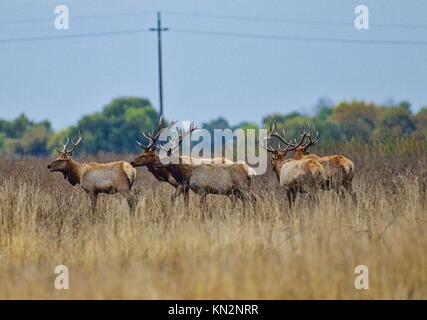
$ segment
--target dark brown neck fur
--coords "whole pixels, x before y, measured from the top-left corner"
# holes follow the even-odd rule
[[[273,170],[274,170],[279,181],[280,181],[281,168],[282,168],[283,163],[283,159],[278,159],[274,161],[273,166]]]
[[[71,158],[68,162],[67,172],[63,172],[64,176],[64,178],[67,178],[71,185],[75,186],[77,184],[81,184],[81,180],[80,171],[81,164],[77,162],[72,159]]]

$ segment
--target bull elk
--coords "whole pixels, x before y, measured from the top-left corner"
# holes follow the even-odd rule
[[[325,170],[325,181],[322,187],[327,190],[333,190],[338,194],[345,195],[344,191],[350,194],[354,203],[357,203],[356,194],[353,189],[352,182],[354,174],[354,165],[351,160],[342,155],[333,155],[320,157],[313,153],[309,153],[308,148],[317,144],[319,136],[318,131],[313,140],[311,130],[306,130],[301,122],[301,126],[303,130],[300,143],[294,143],[286,141],[285,136],[281,136],[277,132],[277,125],[274,124],[275,131],[274,136],[287,145],[291,146],[295,154],[294,159],[298,160],[310,158],[316,159],[321,163]],[[303,141],[307,138],[308,142]]]
[[[145,145],[137,140],[137,143],[143,151],[134,159],[129,163],[134,167],[146,166],[149,172],[153,174],[156,179],[163,182],[167,182],[175,188],[175,191],[171,198],[173,203],[180,194],[184,193],[184,200],[187,205],[188,203],[188,189],[186,189],[184,185],[175,180],[172,174],[165,168],[158,168],[154,167],[154,163],[159,162],[159,156],[156,149],[156,144],[160,136],[161,132],[169,129],[177,122],[171,122],[167,128],[163,128],[163,116],[161,116],[158,125],[157,131],[147,134],[143,132],[143,136],[148,140],[148,144]]]
[[[226,195],[233,199],[237,198],[241,200],[244,206],[249,200],[256,201],[250,190],[251,182],[250,175],[254,173],[253,169],[249,167],[243,162],[233,162],[225,158],[219,158],[207,159],[209,158],[195,159],[184,156],[178,156],[175,162],[164,164],[159,160],[154,166],[158,168],[166,168],[173,176],[175,180],[189,188],[200,197],[200,204],[203,210],[206,208],[206,198],[208,194]],[[198,128],[192,125],[188,131],[183,134],[179,134],[177,139],[168,150],[172,154],[181,144],[185,135],[189,134]]]
[[[135,208],[136,202],[130,191],[136,177],[136,170],[128,162],[120,161],[102,164],[98,163],[79,163],[72,158],[74,152],[76,148],[82,140],[82,138],[79,131],[79,137],[76,143],[72,141],[67,137],[66,143],[62,145],[62,150],[57,148],[58,158],[46,166],[50,172],[61,172],[71,185],[80,185],[85,192],[90,196],[92,212],[95,213],[98,194],[103,193],[111,194],[118,193],[122,195],[127,201],[132,214]],[[68,145],[71,141],[72,146],[71,150],[67,150]]]
[[[284,159],[289,151],[294,151],[296,147],[289,144],[284,148],[281,147],[280,142],[277,148],[273,148],[268,141],[277,134],[275,129],[272,128],[270,123],[270,129],[266,139],[267,143],[264,147],[268,152],[272,153],[271,162],[272,160],[272,167],[281,186],[284,188],[290,208],[295,203],[297,194],[300,193],[307,193],[310,199],[317,200],[318,196],[318,192],[322,184],[325,177],[324,168],[318,160],[313,158],[295,159]]]
[[[160,162],[159,154],[156,149],[160,147],[155,144],[157,143],[161,133],[170,129],[176,124],[176,121],[172,121],[166,128],[163,128],[163,116],[161,116],[158,125],[157,131],[147,134],[143,133],[143,136],[148,140],[148,144],[145,145],[137,140],[137,143],[143,151],[135,159],[130,162],[133,167],[146,166],[148,170],[152,173],[157,180],[168,183],[175,187],[175,191],[170,198],[173,203],[183,192],[185,205],[188,206],[189,198],[189,187],[178,181],[173,175],[167,167],[155,166],[153,164]],[[229,160],[224,158],[214,158],[212,159],[202,158],[182,157],[183,161],[190,164],[199,163],[217,163],[221,162],[228,163],[233,163]],[[178,144],[180,144],[184,136],[180,135],[179,137]],[[192,127],[191,132],[198,128]]]

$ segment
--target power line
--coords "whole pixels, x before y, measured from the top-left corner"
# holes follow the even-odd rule
[[[130,30],[121,30],[104,32],[94,33],[83,33],[67,35],[57,36],[48,36],[30,37],[14,38],[4,39],[0,39],[0,43],[10,43],[27,42],[42,41],[57,40],[68,39],[83,38],[98,37],[111,36],[129,34],[134,34],[138,33],[149,32],[149,29],[134,29]]]
[[[419,46],[427,45],[427,41],[397,40],[367,39],[368,40],[360,39],[337,38],[319,37],[287,36],[268,34],[238,33],[207,30],[185,29],[179,28],[175,28],[171,31],[178,33],[199,35],[218,36],[249,39],[270,40],[288,41],[311,42],[337,43],[360,44],[400,45]],[[112,31],[93,33],[81,33],[68,35],[54,36],[49,36],[27,37],[18,38],[0,39],[0,43],[9,43],[30,42],[69,39],[98,37],[140,33],[152,31],[157,31],[157,29],[150,28],[152,29],[133,29]]]
[[[192,17],[200,18],[217,19],[230,20],[243,21],[256,22],[279,23],[288,23],[303,24],[322,25],[345,26],[351,26],[351,23],[345,22],[324,21],[318,20],[301,20],[295,19],[273,18],[269,18],[250,16],[223,15],[210,14],[206,13],[199,13],[176,11],[166,11],[165,13],[173,15],[185,16]]]
[[[225,32],[219,31],[187,29],[175,28],[171,31],[178,33],[199,35],[218,36],[249,39],[270,40],[288,41],[311,42],[339,43],[358,44],[369,44],[398,45],[403,45],[422,46],[427,45],[427,41],[395,40],[388,40],[374,39],[370,40],[341,38],[313,37],[292,36],[288,36],[264,34],[240,33]],[[141,33],[151,31],[148,29],[133,29],[129,30],[123,30],[93,33],[84,33],[68,35],[56,36],[23,37],[19,38],[0,39],[0,43],[12,43],[27,42],[42,41],[96,37],[110,36]]]
[[[301,24],[324,26],[343,26],[354,27],[352,22],[337,21],[315,20],[289,19],[273,17],[268,18],[264,17],[250,16],[226,15],[222,15],[206,13],[200,13],[180,11],[165,11],[165,13],[172,15],[184,16],[191,17],[201,18],[216,19],[229,20],[242,21],[255,22],[278,23]],[[405,24],[374,23],[370,23],[370,27],[389,28],[410,28],[427,29],[427,25]]]
[[[106,18],[110,17],[112,18],[116,17],[129,16],[135,16],[153,14],[156,12],[154,11],[138,11],[134,12],[123,12],[111,13],[101,14],[85,15],[81,15],[73,16],[75,15],[70,15],[70,19],[75,20],[82,20],[91,19]],[[55,18],[54,16],[50,18],[27,18],[11,20],[0,20],[0,24],[15,23],[39,22],[53,22]]]
[[[297,41],[304,42],[317,42],[334,43],[373,44],[396,45],[421,45],[419,46],[427,45],[427,41],[396,40],[388,40],[374,39],[370,40],[339,38],[315,37],[289,36],[273,35],[263,34],[241,33],[237,33],[217,31],[203,30],[186,29],[174,28],[173,31],[179,33],[200,35],[219,36],[238,38],[269,40]]]
[[[316,20],[292,19],[272,17],[245,16],[235,15],[225,15],[205,13],[201,13],[182,11],[164,11],[162,12],[171,15],[191,17],[199,18],[216,19],[240,21],[256,22],[277,23],[302,24],[321,26],[340,26],[351,27],[353,26],[352,22],[338,21]],[[111,17],[134,16],[154,14],[157,12],[155,11],[136,11],[132,12],[121,12],[100,14],[71,16],[70,18],[78,20],[105,18]],[[423,29],[427,29],[427,25],[407,24],[374,23],[373,23],[371,23],[370,27],[389,28],[402,28]],[[51,22],[55,17],[50,18],[28,18],[12,20],[0,20],[0,24],[4,23],[16,23],[39,22]]]

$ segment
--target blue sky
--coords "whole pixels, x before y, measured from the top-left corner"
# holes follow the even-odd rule
[[[308,42],[232,37],[182,33],[178,30],[212,31],[300,37],[343,38],[347,39],[427,41],[427,1],[379,0],[371,1],[331,0],[327,1],[241,0],[171,0],[139,1],[85,0],[61,1],[0,0],[0,118],[11,119],[24,112],[34,120],[49,119],[57,130],[74,123],[84,114],[98,111],[113,98],[118,96],[135,95],[148,98],[158,107],[157,46],[155,34],[148,32],[116,36],[25,42],[1,42],[1,39],[93,33],[141,28],[146,29],[155,25],[155,10],[163,11],[163,24],[172,30],[164,34],[163,48],[165,113],[167,118],[201,122],[223,115],[233,124],[246,120],[259,123],[264,115],[274,112],[309,111],[319,97],[328,97],[335,102],[356,98],[381,103],[389,99],[411,101],[414,111],[427,104],[427,45],[399,45]],[[370,15],[370,30],[358,31],[353,27],[354,8],[359,4],[368,5]],[[53,27],[55,5],[66,4],[70,11],[70,29],[59,31]],[[265,18],[269,21],[209,18],[203,14]],[[140,14],[78,19],[72,17],[115,13],[119,12],[143,12]],[[306,21],[342,22],[344,24],[279,22],[275,19]],[[47,18],[41,21],[9,22],[27,18]]]

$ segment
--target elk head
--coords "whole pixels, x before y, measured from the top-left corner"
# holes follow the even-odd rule
[[[274,170],[279,167],[280,167],[286,156],[289,151],[294,151],[297,146],[295,146],[291,143],[285,140],[285,133],[283,130],[283,137],[278,133],[277,124],[270,122],[270,127],[268,131],[267,137],[264,139],[267,145],[260,145],[268,152],[272,153],[271,162]],[[272,137],[278,138],[279,142],[277,148],[272,147],[269,141],[270,141]],[[283,149],[281,146],[282,142],[286,145]],[[302,139],[302,142],[305,138],[305,135]]]
[[[132,167],[146,166],[152,164],[158,160],[158,156],[156,152],[156,143],[162,131],[168,130],[176,124],[176,121],[172,121],[166,128],[163,128],[163,114],[159,120],[158,127],[156,131],[147,134],[143,132],[143,135],[148,142],[145,146],[144,144],[137,140],[137,144],[141,147],[142,151],[131,163]]]
[[[50,172],[61,172],[64,174],[64,178],[68,177],[67,176],[67,173],[69,169],[69,163],[72,158],[73,153],[80,142],[81,142],[82,138],[80,131],[79,132],[79,136],[77,142],[73,142],[68,135],[65,145],[60,142],[62,146],[62,149],[55,148],[58,154],[58,158],[49,164],[47,166]],[[71,142],[72,146],[71,149],[67,150],[67,148],[70,142]]]

